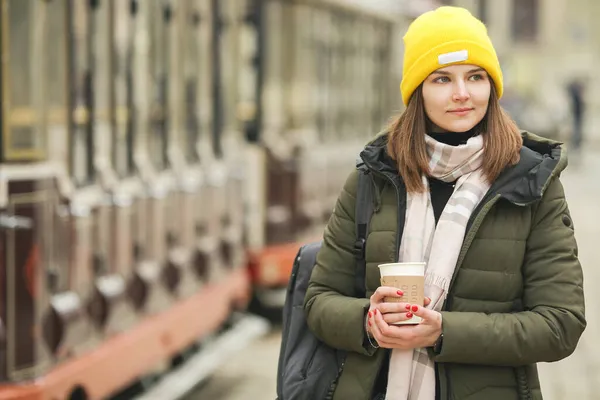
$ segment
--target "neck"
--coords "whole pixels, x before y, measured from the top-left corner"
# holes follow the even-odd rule
[[[430,122],[428,128],[428,132],[437,133],[448,133],[450,132]]]
[[[432,131],[428,132],[428,135],[437,141],[448,145],[455,146],[461,145],[466,143],[470,138],[475,136],[479,133],[477,129],[474,128],[470,130],[465,132],[456,132],[444,131],[440,132]]]

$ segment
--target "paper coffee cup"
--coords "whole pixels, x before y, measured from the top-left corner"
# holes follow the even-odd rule
[[[389,263],[379,265],[382,286],[394,287],[403,291],[404,295],[401,297],[388,297],[383,301],[390,302],[403,302],[415,305],[423,306],[424,302],[424,279],[426,262],[406,262],[404,263]],[[415,316],[409,320],[394,324],[416,324],[420,323],[422,318]]]

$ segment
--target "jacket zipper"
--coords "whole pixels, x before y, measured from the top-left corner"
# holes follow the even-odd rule
[[[363,159],[365,166],[373,173],[382,177],[391,183],[394,187],[396,192],[397,212],[397,226],[400,226],[404,217],[401,212],[400,187],[390,175],[390,173],[381,172],[373,167],[370,163]],[[395,248],[394,262],[399,262],[399,251],[400,243],[402,232],[398,229],[396,233]]]
[[[397,203],[397,226],[399,227],[402,222],[404,216],[400,214],[402,213],[401,206],[400,193],[400,189],[393,180],[389,178],[394,186],[396,191]],[[402,233],[399,228],[397,230],[396,234],[395,249],[395,254],[394,258],[395,262],[399,262],[399,254],[400,242],[403,231]]]
[[[394,186],[396,194],[397,212],[397,224],[398,228],[402,223],[403,218],[404,220],[404,215],[402,215],[400,195],[400,189],[399,185],[395,182],[393,178],[386,173],[379,172],[369,166],[369,164],[365,163],[370,170],[377,175],[381,176],[388,181]],[[399,250],[401,237],[403,232],[399,229],[397,229],[395,241],[395,249],[394,262],[399,262]]]
[[[400,189],[398,184],[394,180],[393,178],[384,173],[377,171],[369,166],[369,164],[365,162],[365,164],[369,169],[373,173],[382,177],[390,182],[394,187],[396,192],[397,208],[397,226],[400,226],[403,218],[401,211]],[[399,249],[402,232],[397,228],[395,244],[395,249],[394,262],[399,262]],[[379,369],[372,387],[370,389],[371,396],[373,393],[374,386],[377,381],[377,377],[381,371],[383,365],[379,365]],[[338,377],[339,380],[339,374]]]
[[[286,353],[286,343],[283,339],[281,343],[280,354],[280,359],[278,363],[277,386],[277,400],[283,399],[282,386],[282,382],[285,376],[282,366],[283,361],[283,357]],[[290,294],[295,284],[299,264],[301,257],[299,254],[295,259],[294,262],[286,290],[286,299]],[[282,333],[282,337],[285,338],[288,336],[290,327],[287,325]],[[284,308],[283,313],[287,316],[288,310]]]
[[[494,204],[498,201],[501,196],[497,194],[490,199],[485,201],[480,209],[474,211],[474,220],[467,233],[463,242],[452,278],[448,290],[448,296],[450,293],[459,269],[474,238],[479,229],[479,228],[485,217]],[[447,304],[444,302],[442,310],[446,309]]]
[[[310,358],[302,374],[302,376],[305,380],[307,377],[307,375],[314,362],[314,360],[316,356],[316,354],[320,347],[321,347],[320,344],[317,344],[313,350]]]
[[[486,215],[501,196],[497,194],[481,203],[483,204],[479,210],[475,210],[475,217],[465,237],[449,287],[446,299],[442,306],[442,311],[448,309],[448,300],[451,296],[452,287],[460,267],[468,250]],[[446,373],[444,365],[439,365],[440,383],[440,399],[447,399],[450,392],[451,394],[451,384],[449,376]],[[441,379],[442,374],[446,379]]]
[[[338,370],[338,371],[337,375],[335,379],[331,384],[328,392],[327,392],[325,400],[332,400],[339,381],[339,379],[343,371],[346,361],[346,356],[344,356],[344,357]]]

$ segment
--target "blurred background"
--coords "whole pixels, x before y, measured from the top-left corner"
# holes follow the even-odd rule
[[[600,75],[595,71],[600,61],[600,1],[589,0],[0,0],[0,97],[0,400],[69,399],[274,399],[281,332],[281,312],[290,271],[300,244],[319,239],[342,185],[363,145],[403,109],[399,91],[402,70],[403,36],[412,19],[441,5],[464,6],[486,23],[500,59],[506,81],[502,103],[522,129],[562,141],[568,149],[571,165],[562,176],[573,217],[585,278],[589,325],[574,355],[557,363],[539,365],[545,399],[599,399],[600,351],[593,341],[599,333],[598,294],[589,287],[600,275],[594,263],[599,259],[600,215]]]

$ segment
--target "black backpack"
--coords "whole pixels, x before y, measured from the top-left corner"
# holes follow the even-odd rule
[[[322,242],[316,242],[302,246],[296,256],[287,289],[286,299],[283,311],[283,329],[277,376],[277,400],[322,400],[331,399],[346,359],[346,352],[330,347],[318,339],[309,328],[307,324],[303,305],[310,277]],[[355,215],[357,236],[354,248],[356,261],[355,288],[356,297],[365,297],[365,248],[369,222],[373,211],[373,183],[368,170],[360,160],[357,164],[359,175]]]

